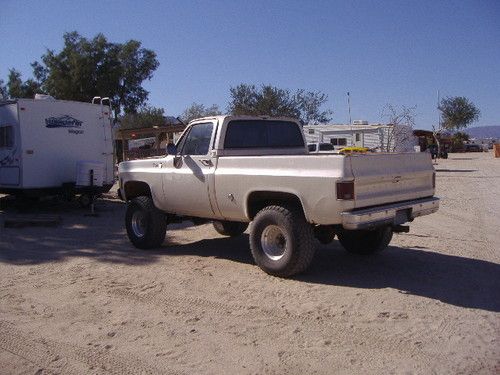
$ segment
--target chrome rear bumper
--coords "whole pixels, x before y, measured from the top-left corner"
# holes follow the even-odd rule
[[[436,212],[439,208],[439,198],[432,197],[415,200],[401,202],[386,205],[344,212],[341,214],[342,220],[342,226],[346,229],[352,230],[361,229],[368,229],[383,225],[400,225],[412,220],[416,217],[427,215]]]

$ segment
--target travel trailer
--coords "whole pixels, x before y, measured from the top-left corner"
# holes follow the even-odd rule
[[[109,191],[114,182],[113,147],[109,99],[94,98],[93,103],[57,100],[49,96],[36,95],[35,99],[20,99],[0,102],[0,193],[34,197],[61,194],[69,198],[79,195],[83,198]]]

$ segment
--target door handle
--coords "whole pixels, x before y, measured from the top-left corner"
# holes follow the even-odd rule
[[[209,159],[199,159],[200,163],[204,165],[204,166],[211,167],[213,166],[213,164],[211,160]]]
[[[160,163],[153,163],[153,167],[156,168],[162,168],[162,165],[164,164]]]

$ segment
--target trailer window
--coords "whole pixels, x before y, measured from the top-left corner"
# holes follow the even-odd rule
[[[347,139],[345,138],[332,138],[330,141],[331,144],[337,146],[345,146],[347,143]]]
[[[12,126],[2,126],[4,127],[0,127],[0,148],[9,148],[13,147],[14,143],[14,139],[13,128]]]

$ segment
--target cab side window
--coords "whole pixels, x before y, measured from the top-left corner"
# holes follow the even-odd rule
[[[189,131],[182,143],[181,155],[207,155],[209,150],[210,145],[210,141],[212,137],[213,127],[213,123],[200,123],[192,126]]]

